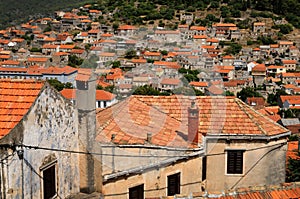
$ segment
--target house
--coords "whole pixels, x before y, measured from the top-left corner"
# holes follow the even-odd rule
[[[196,89],[202,92],[203,94],[205,92],[205,88],[209,87],[208,86],[208,83],[206,82],[197,82],[193,81],[188,84],[190,85]]]
[[[287,137],[291,133],[287,130],[248,106],[239,99],[221,96],[211,96],[191,97],[179,95],[174,96],[132,96],[121,102],[107,109],[102,110],[97,113],[98,126],[96,139],[102,149],[102,154],[113,154],[113,156],[101,155],[102,160],[103,196],[108,199],[117,198],[121,199],[134,198],[161,198],[169,196],[190,195],[203,193],[207,195],[220,194],[236,188],[246,187],[278,185],[285,181],[285,164],[287,144]]]
[[[222,62],[224,66],[232,66],[235,58],[232,56],[230,55],[226,55],[222,57]]]
[[[65,198],[69,195],[79,192],[80,186],[78,159],[79,155],[71,151],[78,151],[78,133],[74,107],[46,82],[34,80],[28,80],[6,79],[0,81],[0,124],[1,122],[0,132],[1,158],[4,172],[1,172],[0,177],[2,182],[0,188],[2,197],[9,198],[35,198],[39,199],[57,197]],[[62,151],[69,151],[68,153]]]
[[[145,59],[149,59],[157,61],[161,60],[162,56],[160,52],[153,52],[147,51],[143,53],[143,58]]]
[[[183,84],[181,80],[179,79],[167,78],[163,78],[160,83],[159,88],[164,91],[173,90],[182,86]]]
[[[120,36],[132,36],[136,34],[137,30],[138,29],[134,26],[130,25],[120,25],[117,30],[117,34]]]
[[[267,67],[267,74],[275,77],[280,74],[282,73],[286,73],[286,67],[284,66],[271,65]]]
[[[281,76],[282,82],[285,84],[289,83],[287,84],[293,83],[299,80],[300,80],[300,73],[298,72],[292,72],[294,73],[290,72],[286,72],[288,73],[283,73]]]
[[[49,57],[35,57],[31,56],[33,57],[28,57],[26,63],[26,65],[27,67],[37,65],[40,67],[46,67],[50,66],[50,61]]]
[[[288,108],[295,109],[300,109],[300,96],[298,95],[281,95],[279,99],[279,105],[281,108],[290,109]]]
[[[297,60],[282,60],[282,63],[284,67],[285,67],[287,71],[295,71],[296,70]]]
[[[265,64],[258,64],[256,65],[252,68],[252,72],[251,73],[253,77],[253,83],[256,85],[254,86],[262,85],[264,82],[266,75],[266,68]]]
[[[102,90],[96,90],[96,108],[105,108],[110,106],[116,103],[117,101],[116,96],[113,94],[109,92]],[[76,89],[62,89],[64,90],[60,91],[63,96],[67,99],[71,100],[73,104],[76,104]]]
[[[109,64],[117,59],[117,57],[115,53],[103,52],[102,51],[99,55],[99,59],[98,64],[101,68],[102,65],[102,67],[107,65],[108,64]]]
[[[263,97],[247,97],[246,102],[247,104],[255,109],[260,109],[264,107],[265,105],[265,101]]]
[[[266,24],[263,22],[254,22],[253,25],[253,32],[257,34],[261,34],[265,33],[266,29]]]
[[[156,30],[154,33],[154,39],[160,41],[160,42],[164,42],[168,43],[177,42],[181,41],[181,37],[180,32],[179,30]]]

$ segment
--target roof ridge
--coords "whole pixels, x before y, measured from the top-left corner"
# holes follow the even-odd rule
[[[252,115],[248,113],[242,105],[242,103],[245,107],[245,105],[248,106],[247,104],[242,102],[240,99],[236,98],[235,99],[236,102],[240,108],[248,117],[258,128],[260,130],[266,135],[268,135],[268,133],[254,120]],[[247,107],[251,109],[253,110],[255,110],[250,107],[251,106]]]

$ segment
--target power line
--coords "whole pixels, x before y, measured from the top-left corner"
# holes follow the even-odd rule
[[[181,157],[183,158],[188,156],[186,155],[142,155],[122,154],[118,154],[102,153],[83,151],[79,151],[63,149],[53,148],[43,147],[39,146],[25,145],[0,145],[0,148],[9,148],[24,147],[28,149],[41,150],[52,151],[70,153],[80,154],[91,155],[107,156],[120,157],[143,157],[147,158],[152,157],[162,158],[177,157]],[[276,146],[282,145],[285,143],[278,143],[280,144],[276,144],[267,146],[257,147],[245,150],[246,151],[252,151],[261,149],[268,148]],[[207,154],[204,156],[210,156],[223,155],[227,152],[223,151],[225,152],[211,154]]]

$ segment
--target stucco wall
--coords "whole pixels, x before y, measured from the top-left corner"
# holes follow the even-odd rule
[[[8,175],[8,177],[5,183],[6,196],[10,198],[22,198],[22,193],[25,198],[42,198],[42,174],[41,167],[51,162],[56,164],[56,185],[58,198],[64,198],[70,194],[79,192],[79,182],[78,155],[73,153],[59,152],[50,149],[58,149],[78,151],[78,133],[76,123],[75,111],[71,103],[63,98],[59,93],[49,88],[45,88],[42,92],[29,112],[23,119],[19,125],[23,127],[23,132],[19,132],[20,136],[24,135],[23,140],[23,144],[29,146],[35,146],[48,148],[49,150],[34,149],[24,148],[24,159],[20,160],[16,154],[8,161],[8,165],[5,175],[5,180]],[[18,132],[12,132],[13,135]]]
[[[155,197],[156,198],[162,196],[167,196],[167,177],[170,175],[175,174],[180,172],[180,194],[184,195],[188,195],[193,192],[200,192],[202,183],[202,158],[194,158],[192,159],[186,160],[172,164],[166,166],[161,168],[154,168],[146,171],[138,175],[138,174],[113,181],[106,182],[103,187],[103,193],[105,199],[129,199],[129,188],[143,184],[144,184],[144,197],[147,198]]]
[[[280,140],[267,142],[267,141],[243,140],[243,141],[232,140],[229,142],[222,140],[213,141],[211,140],[207,142],[207,191],[210,193],[220,193],[223,191],[241,187],[272,185],[278,184],[284,182],[285,178],[285,160],[287,147],[285,138]],[[227,164],[227,156],[226,149],[240,149],[244,150],[243,174],[227,174],[226,168]]]

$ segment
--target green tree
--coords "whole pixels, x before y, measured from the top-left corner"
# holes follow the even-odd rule
[[[136,88],[135,89],[133,93],[133,95],[159,95],[161,94],[160,91],[159,91],[148,85],[143,85],[145,86],[140,86]]]
[[[249,87],[245,87],[247,88],[243,88],[240,92],[237,93],[237,97],[243,101],[245,102],[248,97],[262,97],[261,94],[256,91],[254,90],[256,89]]]
[[[64,84],[59,81],[60,80],[54,79],[49,79],[46,81],[58,91],[60,91],[64,89]]]
[[[75,55],[69,55],[68,58],[68,65],[72,67],[78,67],[83,63],[84,59],[80,58]]]
[[[288,161],[287,169],[286,174],[286,182],[298,182],[300,179],[300,160],[296,159],[294,159],[290,158]],[[299,157],[299,154],[298,155]]]
[[[228,47],[224,50],[226,54],[230,54],[228,55],[232,54],[234,55],[239,53],[241,51],[242,47],[243,46],[237,43],[232,43],[228,46],[230,47]]]
[[[132,49],[128,49],[130,50],[127,50],[125,54],[125,58],[130,59],[134,58],[138,55],[136,55],[136,50]]]

